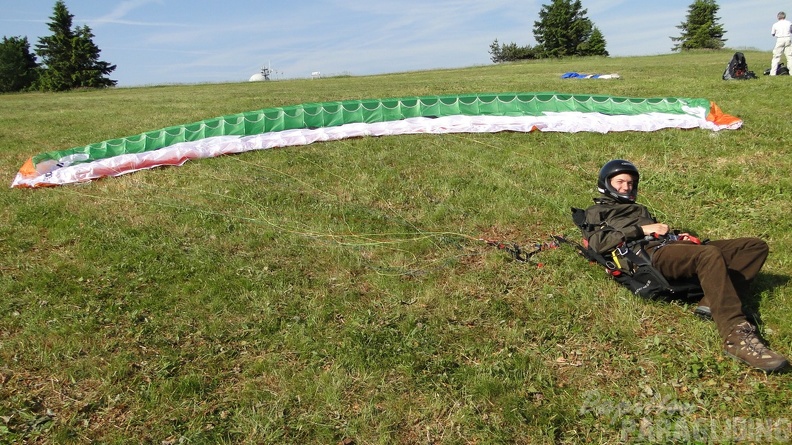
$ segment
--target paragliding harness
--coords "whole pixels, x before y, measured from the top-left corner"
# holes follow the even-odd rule
[[[753,71],[749,71],[747,63],[744,54],[740,52],[736,52],[727,66],[722,76],[722,80],[737,80],[756,79],[757,77]]]
[[[629,243],[623,243],[607,254],[601,254],[588,246],[588,237],[595,230],[597,226],[586,221],[584,209],[572,208],[572,217],[574,222],[582,232],[583,240],[581,244],[559,237],[555,239],[573,245],[583,257],[604,267],[607,274],[620,284],[626,287],[634,294],[643,298],[655,300],[690,299],[699,298],[704,295],[697,280],[685,281],[668,281],[657,269],[652,266],[650,257],[643,247],[652,239],[644,239]]]

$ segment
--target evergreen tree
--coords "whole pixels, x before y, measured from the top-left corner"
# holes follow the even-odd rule
[[[534,36],[539,45],[520,47],[514,43],[500,45],[497,39],[490,45],[491,60],[495,63],[517,60],[572,56],[608,56],[605,39],[602,33],[586,16],[587,10],[583,9],[580,0],[552,0],[551,5],[544,5],[539,13],[540,19],[534,23]]]
[[[36,53],[42,60],[42,64],[45,68],[39,80],[39,88],[48,91],[62,91],[83,87],[95,88],[115,85],[117,81],[104,77],[115,70],[116,66],[98,60],[100,50],[92,41],[94,36],[88,26],[72,29],[73,17],[62,0],[57,0],[54,7],[54,12],[48,27],[53,35],[40,38],[36,48]]]
[[[38,65],[35,57],[30,51],[30,46],[26,37],[13,37],[9,38],[3,37],[3,41],[0,45],[0,93],[24,91],[32,87],[35,83],[38,77]]]
[[[671,37],[672,41],[676,42],[672,49],[674,51],[697,49],[719,49],[723,48],[726,40],[723,36],[726,32],[718,22],[720,18],[716,16],[719,7],[715,0],[696,0],[690,5],[686,21],[676,27],[682,31],[680,37]]]
[[[93,34],[88,26],[84,26],[76,30],[74,42],[74,55],[73,62],[75,69],[73,77],[73,82],[76,87],[98,88],[114,86],[117,81],[105,77],[115,70],[116,66],[99,60],[100,50],[93,42]]]
[[[492,63],[499,63],[503,61],[502,54],[502,50],[500,45],[498,39],[495,39],[490,45],[489,53]]]
[[[63,91],[73,88],[71,81],[73,69],[71,63],[74,35],[72,29],[72,23],[73,15],[69,13],[63,1],[59,0],[55,3],[54,13],[48,26],[53,35],[40,38],[36,48],[36,53],[42,60],[42,64],[45,68],[39,82],[40,89],[50,91]]]
[[[597,32],[597,41],[591,41],[595,28],[591,20],[586,17],[587,10],[582,8],[581,0],[552,0],[551,5],[544,5],[539,13],[540,20],[534,23],[534,37],[538,43],[537,50],[545,57],[560,57],[582,55],[607,55],[605,48],[605,41],[601,33]]]
[[[579,54],[585,56],[610,56],[606,48],[606,42],[604,37],[600,30],[596,27],[594,27],[588,40],[579,45]]]
[[[489,52],[493,63],[505,62],[538,58],[534,49],[530,45],[521,47],[514,43],[500,45],[497,39],[490,45]]]

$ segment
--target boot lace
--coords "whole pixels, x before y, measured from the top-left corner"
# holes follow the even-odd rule
[[[770,350],[759,338],[756,334],[756,328],[752,325],[748,323],[743,323],[737,327],[736,332],[738,340],[737,345],[739,345],[741,340],[745,347],[757,354],[762,355]]]

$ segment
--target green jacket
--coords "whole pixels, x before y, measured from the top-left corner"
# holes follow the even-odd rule
[[[641,226],[658,222],[650,213],[645,206],[635,203],[624,204],[604,195],[594,199],[595,205],[586,209],[585,214],[589,230],[585,231],[589,247],[601,254],[609,252],[622,243],[639,240],[645,237]],[[648,252],[651,247],[661,244],[661,241],[650,241],[645,247]],[[635,251],[639,250],[641,246],[636,246]]]

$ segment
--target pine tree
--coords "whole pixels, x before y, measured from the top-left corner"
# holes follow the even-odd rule
[[[595,28],[591,20],[586,17],[587,10],[582,8],[581,0],[552,0],[551,5],[544,5],[539,13],[540,20],[534,23],[534,36],[538,44],[536,49],[546,57],[560,57],[580,55],[608,55],[604,47],[605,41],[601,34],[598,30],[598,41],[591,41]]]
[[[73,77],[73,82],[76,87],[95,88],[109,87],[115,85],[116,81],[105,77],[115,70],[116,66],[99,60],[100,49],[93,42],[93,34],[87,25],[77,29],[74,41],[74,57],[73,62],[75,69]]]
[[[676,27],[682,31],[680,37],[671,37],[672,41],[676,42],[672,49],[674,51],[697,49],[720,49],[724,47],[726,39],[722,38],[725,32],[722,25],[717,22],[721,19],[716,16],[719,7],[715,0],[696,0],[690,5],[686,21]]]
[[[507,44],[500,45],[497,39],[490,45],[489,52],[493,63],[507,62],[521,60],[534,59],[538,58],[534,49],[530,45],[524,46],[519,46],[514,42]]]
[[[30,46],[26,37],[13,37],[9,38],[3,37],[3,41],[0,45],[0,93],[24,91],[32,87],[35,83],[38,77],[38,65],[35,57],[30,51]]]
[[[493,63],[499,63],[503,61],[503,55],[501,47],[497,38],[490,45],[489,54],[490,52],[490,58]]]
[[[53,35],[40,38],[36,48],[36,53],[42,60],[42,64],[45,68],[39,80],[39,88],[48,91],[63,91],[83,87],[94,88],[99,87],[114,86],[116,81],[102,76],[110,74],[117,67],[106,62],[98,61],[100,50],[92,41],[94,36],[88,26],[72,29],[73,17],[62,0],[57,0],[54,7],[54,12],[48,27]]]
[[[552,0],[551,5],[544,5],[539,13],[540,19],[534,23],[534,36],[539,45],[519,47],[514,43],[500,45],[497,39],[491,44],[489,52],[494,63],[517,60],[572,56],[608,56],[605,39],[600,30],[586,17],[587,10],[583,9],[580,0]]]
[[[606,42],[604,37],[600,30],[596,27],[594,27],[588,40],[579,46],[579,54],[585,56],[610,56],[606,48]]]
[[[59,0],[55,3],[54,13],[48,26],[53,35],[40,38],[36,48],[36,53],[42,60],[42,64],[45,68],[39,81],[40,89],[48,91],[64,91],[72,88],[71,78],[72,72],[71,58],[73,51],[73,43],[74,35],[72,31],[72,23],[73,15],[69,13],[63,1]]]

